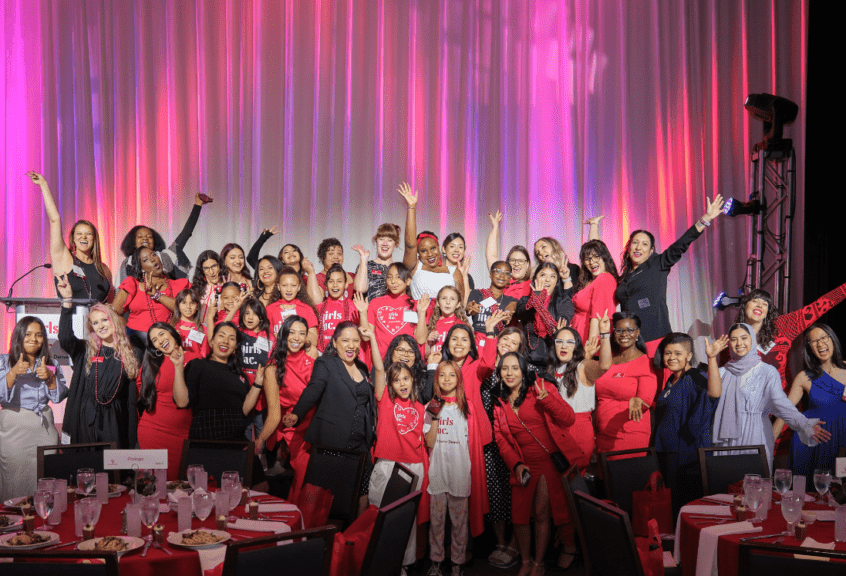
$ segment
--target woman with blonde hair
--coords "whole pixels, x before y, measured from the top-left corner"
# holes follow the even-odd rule
[[[71,358],[74,368],[65,414],[63,430],[70,435],[72,443],[106,442],[116,442],[118,448],[129,449],[136,447],[138,415],[136,407],[137,390],[135,380],[138,373],[138,362],[124,331],[120,327],[118,317],[111,308],[101,304],[94,305],[89,312],[86,324],[87,337],[85,341],[74,336],[72,324],[73,310],[71,301],[72,291],[66,274],[57,281],[57,292],[63,300],[59,326],[59,343]]]

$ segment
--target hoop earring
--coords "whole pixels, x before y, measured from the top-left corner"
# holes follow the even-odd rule
[[[159,350],[155,348],[153,350],[153,355],[157,357],[162,357],[163,355],[163,353]]]

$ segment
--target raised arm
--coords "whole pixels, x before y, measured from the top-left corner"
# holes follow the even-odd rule
[[[708,396],[712,398],[720,398],[722,391],[722,381],[719,372],[718,358],[721,351],[727,347],[728,343],[728,336],[724,335],[712,343],[706,339],[706,352],[708,359]]]
[[[46,213],[50,223],[50,257],[54,274],[58,276],[69,273],[73,266],[73,257],[64,242],[62,235],[61,219],[47,182],[42,175],[32,171],[25,174],[40,187],[44,203]]]
[[[195,200],[192,210],[181,231],[169,248],[176,256],[176,266],[183,268],[187,265],[189,270],[191,266],[190,260],[184,252],[184,249],[193,233],[201,212],[202,206],[213,201],[211,198],[203,194],[196,193]]]
[[[279,232],[278,226],[274,226],[270,229],[264,229],[257,240],[253,244],[246,258],[247,263],[255,270],[257,268],[261,250],[265,244],[271,237]]]
[[[724,203],[723,198],[720,194],[717,194],[712,201],[706,201],[706,212],[695,225],[697,231],[701,233],[705,230],[706,226],[710,225],[711,221],[718,217],[722,212],[722,208]]]
[[[317,280],[317,274],[313,265],[307,258],[304,258],[301,263],[301,267],[307,274],[306,291],[313,304],[316,306],[323,302],[325,295]]]
[[[487,238],[486,245],[486,261],[488,270],[492,267],[495,262],[499,260],[498,255],[499,224],[503,216],[502,211],[498,210],[495,214],[489,214],[492,226],[491,230]]]
[[[63,350],[73,357],[81,353],[86,345],[84,341],[76,337],[73,331],[73,315],[72,292],[66,274],[58,278],[56,286],[58,295],[63,300],[60,318],[58,339]]]
[[[599,224],[604,217],[604,215],[588,218],[584,223],[589,225],[589,233],[588,240],[600,240],[599,228]]]
[[[583,362],[585,378],[591,385],[610,369],[612,362],[612,354],[610,342],[610,321],[607,310],[599,320],[599,335],[591,339],[585,344],[586,356],[588,359]],[[587,355],[588,350],[594,350],[598,347],[599,354],[599,361],[592,359],[593,354]]]
[[[415,327],[414,334],[417,343],[422,346],[426,344],[429,336],[429,329],[426,320],[427,311],[430,305],[430,299],[427,293],[424,293],[417,304],[418,321]]]
[[[189,396],[185,376],[185,357],[183,348],[179,345],[176,350],[170,355],[167,361],[173,362],[174,370],[174,380],[172,390],[173,401],[179,407],[184,407],[188,405],[189,401]]]
[[[408,207],[405,228],[404,238],[405,244],[403,262],[413,275],[416,268],[417,260],[417,242],[416,207],[418,200],[418,193],[412,190],[408,183],[402,183],[398,189],[399,193],[406,201]]]
[[[808,377],[806,372],[802,371],[794,380],[791,386],[788,399],[795,407],[801,399],[804,393],[809,393],[811,386],[811,381]],[[773,435],[776,440],[784,430],[785,423],[782,418],[777,417],[773,423]]]
[[[368,291],[369,280],[368,277],[368,261],[370,257],[370,252],[361,245],[357,244],[351,248],[358,253],[360,257],[360,261],[355,274],[354,287],[355,291],[366,295]]]
[[[370,345],[373,369],[374,369],[374,376],[373,380],[375,396],[377,400],[381,400],[386,388],[386,374],[384,365],[381,356],[377,340],[372,327],[368,326],[360,329],[360,333],[365,341],[369,341]],[[360,296],[357,292],[355,296]]]

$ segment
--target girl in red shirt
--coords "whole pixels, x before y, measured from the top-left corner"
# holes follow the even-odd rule
[[[450,328],[458,323],[462,323],[469,326],[470,322],[467,316],[458,290],[452,286],[445,286],[439,290],[428,324],[419,321],[414,333],[420,346],[428,343],[429,352],[438,352],[442,349],[445,337]],[[428,295],[424,294],[418,302],[418,314],[426,316],[430,301]]]
[[[199,304],[201,299],[193,289],[183,289],[176,295],[176,305],[171,323],[176,329],[180,336],[183,349],[188,353],[194,354],[198,357],[206,357],[209,351],[208,340],[200,322]]]
[[[224,246],[220,254],[220,259],[225,273],[224,277],[227,282],[234,282],[243,288],[243,290],[248,290],[252,285],[252,276],[249,268],[246,263],[246,254],[242,247],[236,243],[229,243]]]
[[[347,274],[339,264],[333,264],[328,270],[325,277],[325,286],[327,297],[318,307],[318,350],[322,353],[334,334],[336,326],[342,321],[351,321],[358,324],[359,320],[359,313],[351,298],[347,296],[346,286]]]
[[[387,350],[393,338],[399,334],[407,334],[412,337],[418,320],[415,310],[415,304],[410,295],[411,276],[407,267],[403,263],[395,262],[388,269],[386,281],[389,294],[373,299],[358,309],[373,329],[376,343],[380,349]]]
[[[376,442],[373,454],[377,461],[371,474],[368,497],[371,505],[381,506],[385,489],[396,462],[400,463],[417,476],[412,490],[420,489],[426,477],[427,457],[423,439],[424,406],[418,401],[416,390],[420,387],[408,366],[401,362],[391,363],[386,373],[371,326],[361,329],[362,337],[371,342],[371,352],[375,375],[373,382],[377,407],[377,417]],[[412,530],[405,552],[403,566],[415,563],[416,549],[416,530]],[[425,502],[421,499],[420,510],[428,510],[428,497]]]
[[[304,424],[295,428],[284,428],[281,424],[281,416],[291,412],[311,378],[314,362],[317,356],[316,348],[307,342],[308,328],[305,318],[297,315],[290,315],[284,321],[278,335],[277,345],[273,349],[265,374],[264,390],[267,413],[263,428],[256,442],[266,442],[268,450],[273,451],[279,443],[279,460],[283,459],[286,448],[290,456],[290,462],[294,472],[294,479],[288,499],[295,502],[302,485],[305,472],[308,464],[310,444],[303,439],[316,409],[308,412],[304,419]]]
[[[239,323],[239,310],[241,305],[246,298],[247,292],[241,290],[240,286],[234,282],[229,281],[224,283],[220,295],[220,297],[211,302],[206,311],[205,322],[207,339],[211,340],[214,327],[221,322],[228,321],[235,323]]]
[[[318,329],[317,312],[301,281],[298,273],[292,268],[286,266],[279,274],[278,287],[282,298],[270,305],[267,309],[267,313],[270,324],[270,329],[272,333],[278,334],[286,318],[293,315],[300,316],[305,319],[308,330],[308,342],[316,348],[318,340]]]

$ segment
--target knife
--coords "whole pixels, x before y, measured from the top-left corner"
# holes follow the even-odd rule
[[[760,539],[764,539],[777,537],[789,534],[785,532],[770,534],[766,535],[762,535],[746,537],[741,538],[740,541],[747,541]]]

